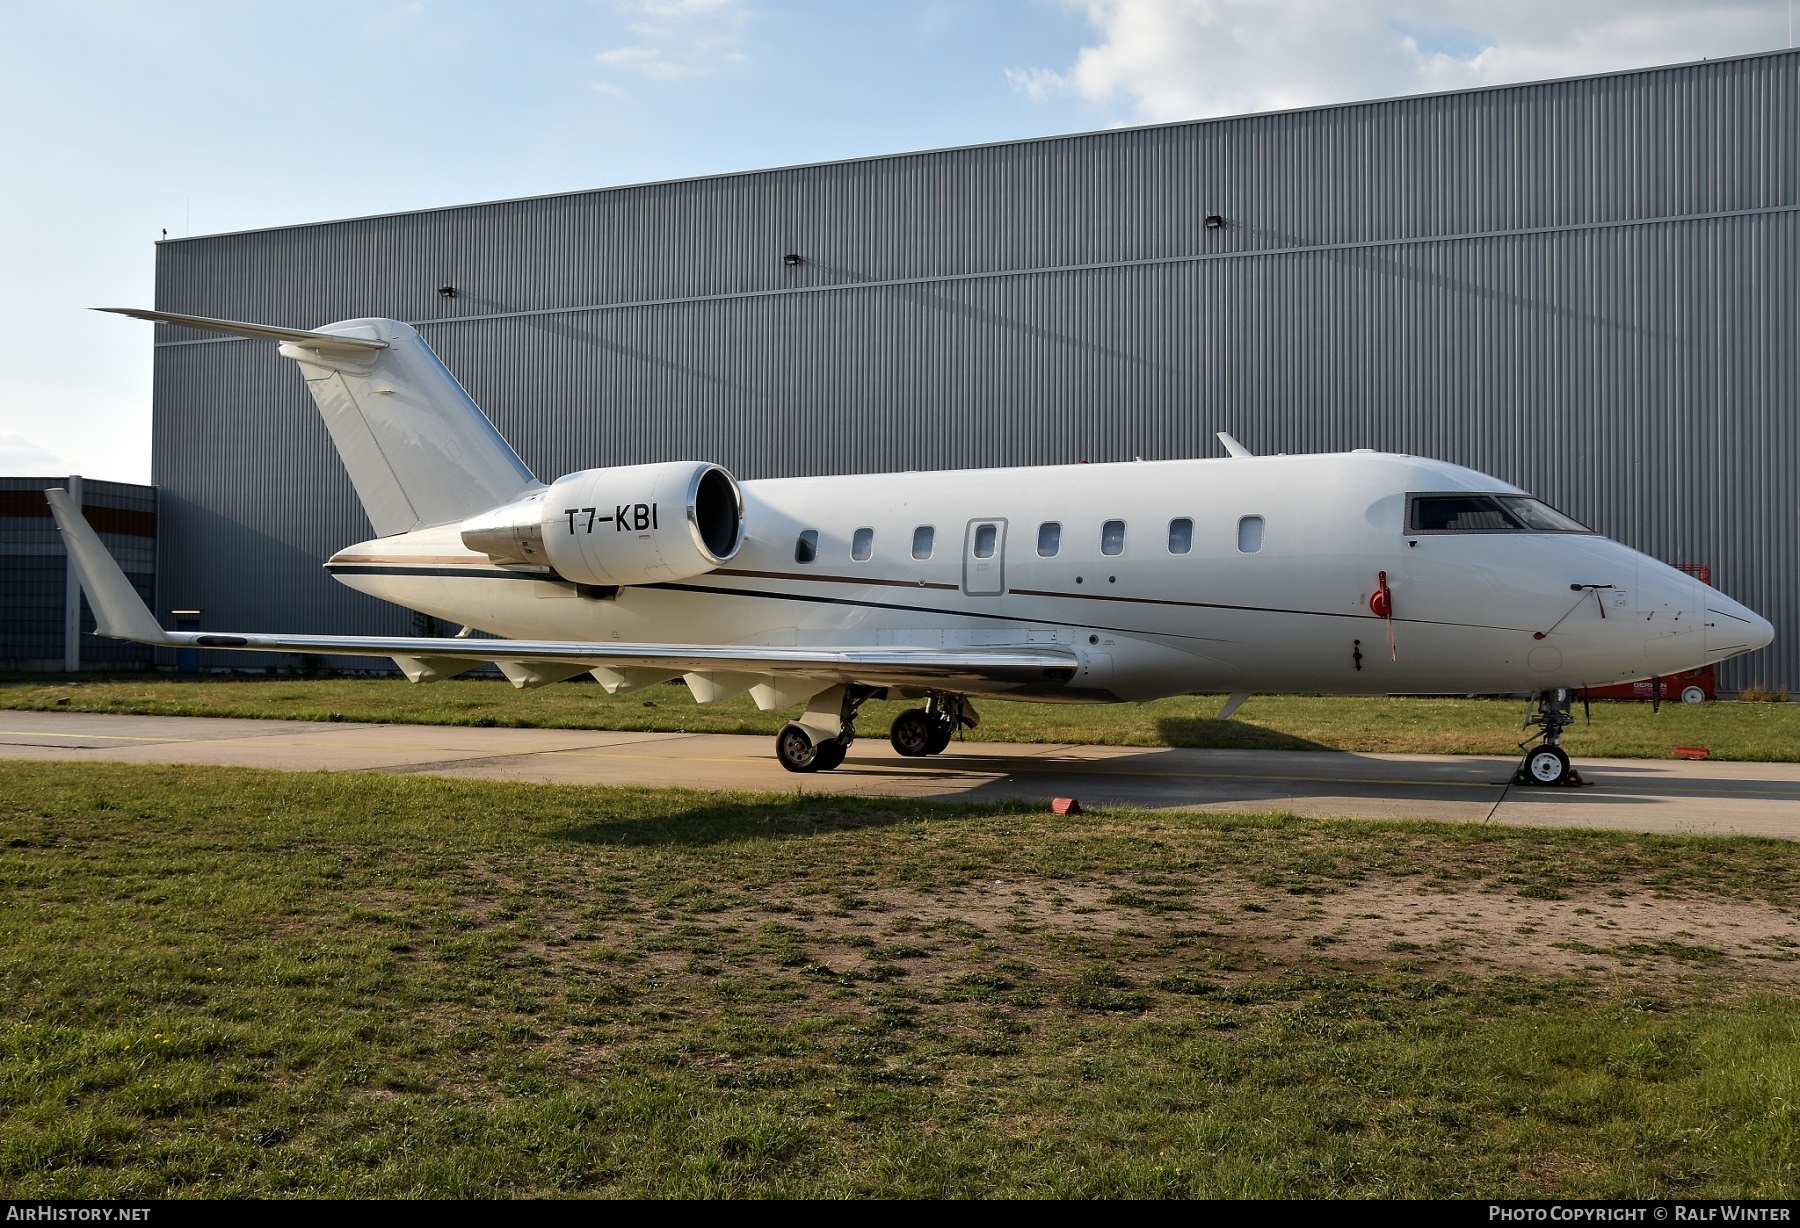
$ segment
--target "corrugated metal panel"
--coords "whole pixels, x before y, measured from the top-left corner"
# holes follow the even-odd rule
[[[1220,428],[1267,452],[1367,446],[1439,455],[1518,481],[1626,542],[1670,560],[1712,562],[1719,585],[1775,618],[1781,638],[1727,679],[1800,685],[1795,423],[1800,301],[1800,54],[1788,52],[1639,73],[784,170],[184,241],[159,247],[159,307],[304,326],[366,313],[412,319],[539,474],[682,455],[719,460],[744,476],[1211,454]],[[320,423],[294,372],[264,344],[206,341],[158,348],[155,474],[165,493],[164,605],[201,605],[211,627],[400,631],[409,617],[332,584],[316,566],[331,550],[368,532]]]

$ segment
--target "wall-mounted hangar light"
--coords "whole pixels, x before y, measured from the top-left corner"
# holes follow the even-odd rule
[[[451,299],[457,297],[458,291],[454,285],[447,283],[438,287],[437,292],[442,298]]]
[[[798,267],[804,264],[804,259],[800,254],[791,252],[786,254],[782,258],[783,264],[788,267]]]
[[[1219,230],[1224,228],[1226,224],[1226,220],[1224,216],[1220,214],[1210,214],[1204,218],[1204,225],[1206,229],[1213,230]]]

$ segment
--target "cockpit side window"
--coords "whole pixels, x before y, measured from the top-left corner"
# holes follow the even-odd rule
[[[1587,533],[1592,531],[1537,499],[1528,496],[1496,495],[1473,493],[1443,493],[1410,495],[1407,533],[1497,533],[1550,532]]]
[[[1553,532],[1591,533],[1590,529],[1538,499],[1524,496],[1503,496],[1498,497],[1500,503],[1532,531]]]

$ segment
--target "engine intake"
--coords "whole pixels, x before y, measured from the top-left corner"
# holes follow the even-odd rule
[[[575,583],[624,586],[687,578],[709,572],[734,558],[743,541],[743,497],[733,477],[721,467],[704,462],[668,462],[656,464],[591,469],[562,477],[547,488],[466,520],[460,529],[463,543],[503,566],[544,567]]]

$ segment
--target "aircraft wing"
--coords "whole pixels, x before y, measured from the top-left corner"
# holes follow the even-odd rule
[[[98,635],[160,646],[397,658],[410,677],[417,666],[424,676],[448,676],[458,664],[497,663],[511,676],[550,681],[592,668],[654,671],[665,676],[710,672],[815,678],[871,685],[948,685],[1005,688],[1065,683],[1076,675],[1081,661],[1071,649],[1060,646],[918,648],[898,646],[817,648],[728,645],[643,644],[447,637],[371,637],[167,631],[160,626],[65,490],[49,489],[45,493],[95,615]]]

